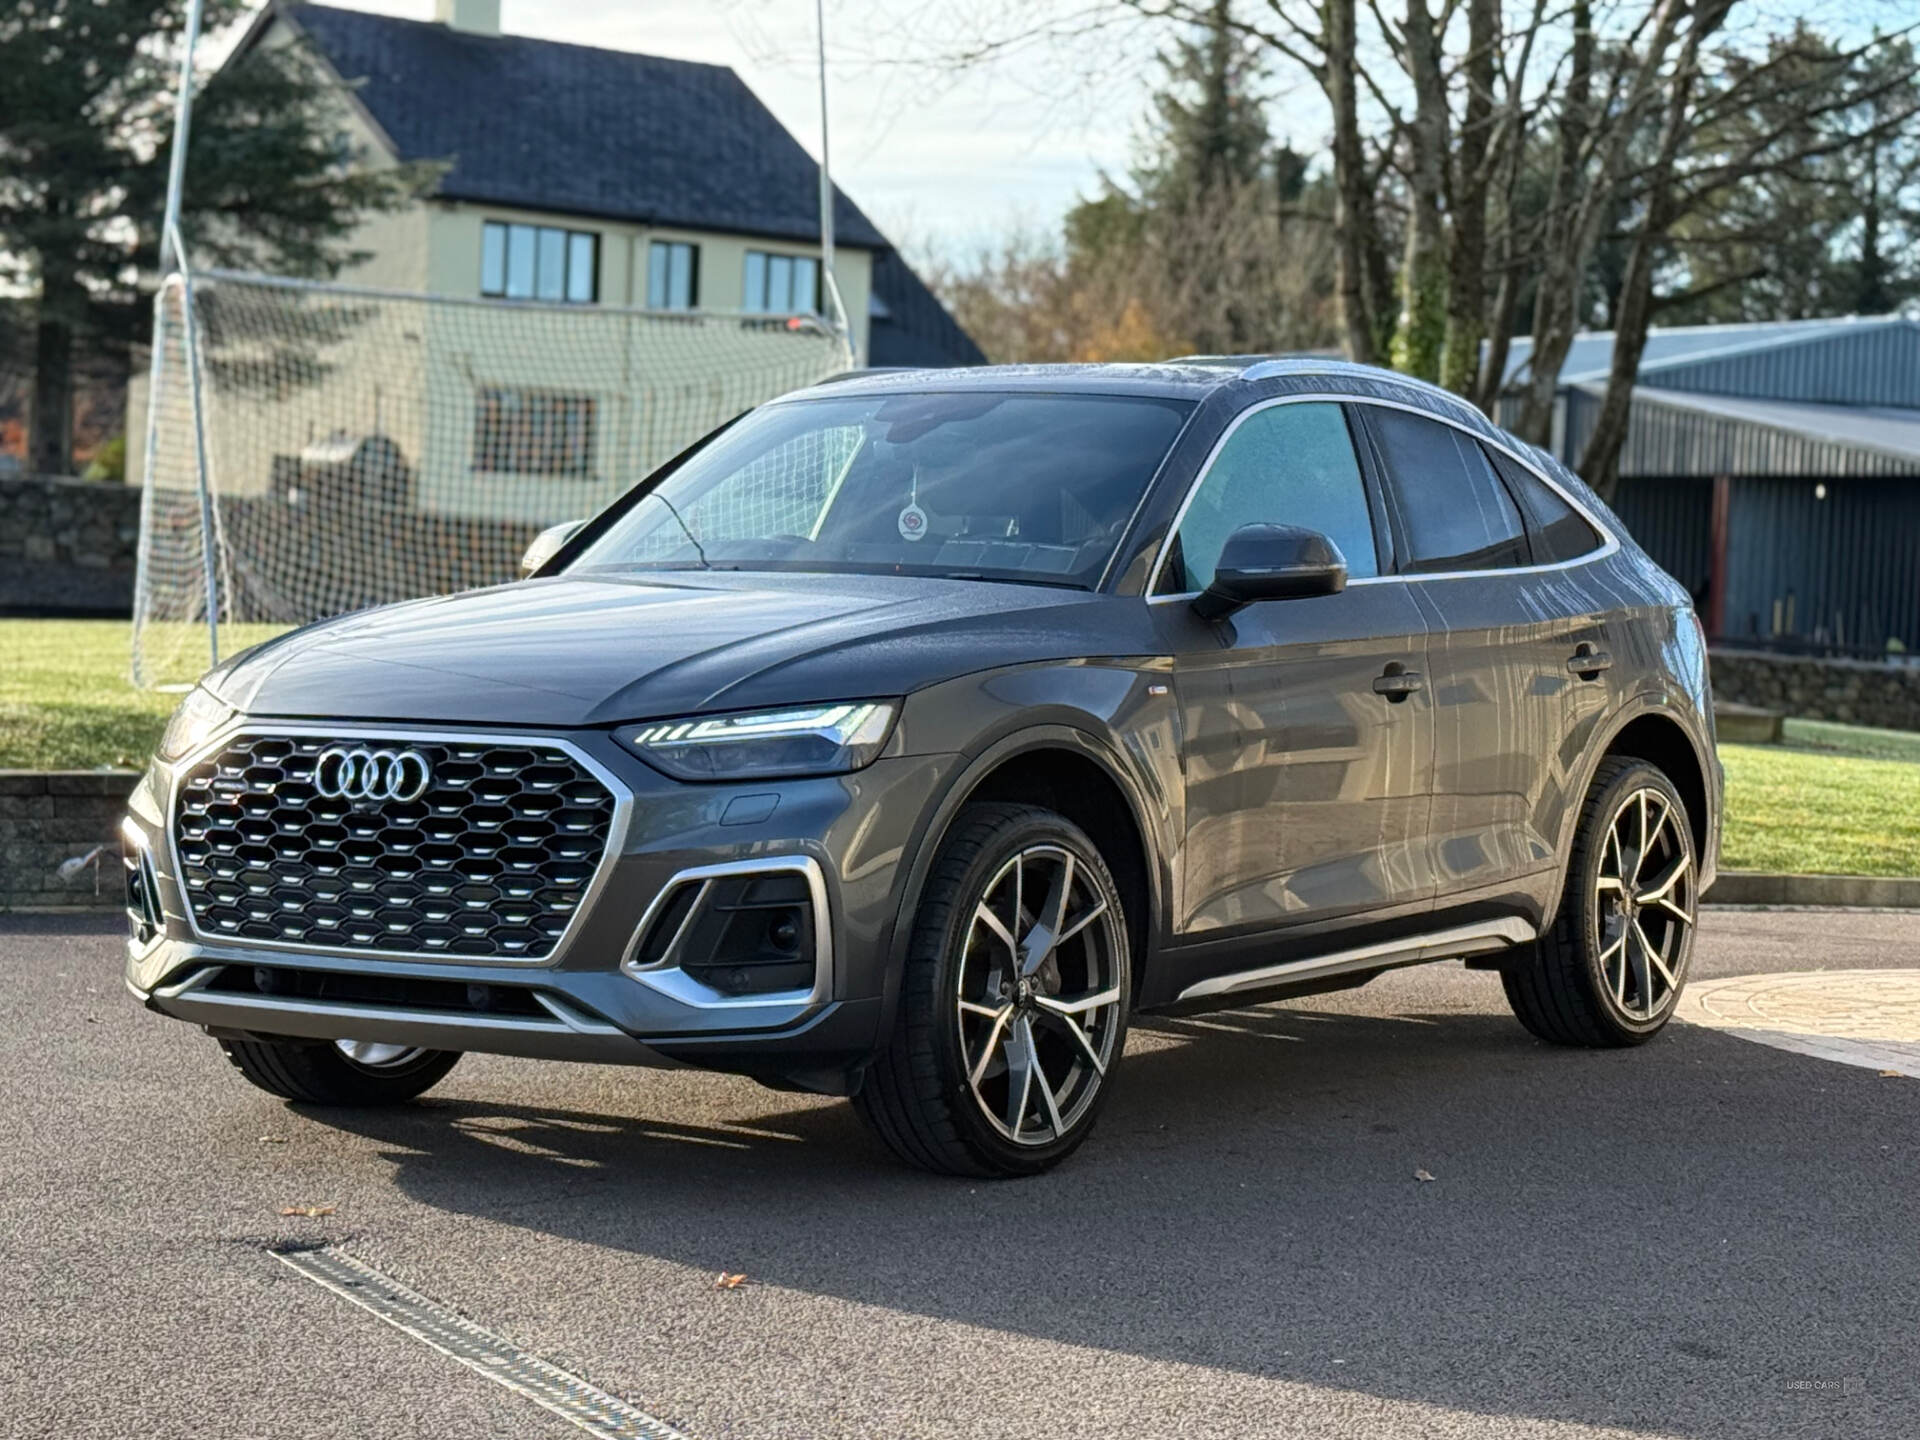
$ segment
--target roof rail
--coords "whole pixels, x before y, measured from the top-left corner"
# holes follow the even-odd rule
[[[1272,359],[1271,355],[1197,353],[1170,357],[1161,363],[1172,365],[1189,365],[1208,368],[1239,369],[1257,361]]]
[[[896,366],[877,366],[875,367],[859,367],[835,373],[814,382],[810,388],[817,388],[880,374],[905,373],[928,367]]]
[[[1260,365],[1303,364],[1317,362],[1348,363],[1334,351],[1275,352],[1199,353],[1176,356],[1159,363],[1239,371],[1244,371]]]
[[[1248,365],[1240,374],[1242,380],[1258,380],[1284,375],[1315,374],[1358,374],[1390,379],[1420,390],[1458,402],[1471,404],[1456,393],[1434,383],[1380,366],[1320,356],[1301,356],[1292,358],[1272,357],[1258,360]]]

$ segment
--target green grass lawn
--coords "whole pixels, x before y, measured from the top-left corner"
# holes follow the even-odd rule
[[[1810,721],[1788,721],[1784,745],[1722,747],[1728,794],[1722,862],[1729,869],[1920,876],[1920,735]],[[178,697],[135,690],[128,681],[129,628],[124,622],[0,620],[0,768],[56,768],[135,767],[143,765]],[[273,632],[261,626],[258,633],[232,636],[233,644],[253,643]]]
[[[130,624],[116,621],[0,620],[0,768],[71,769],[143,766],[179,696],[136,690],[129,681]]]
[[[1817,720],[1787,719],[1784,723],[1784,745],[1797,750],[1847,755],[1870,759],[1897,760],[1920,763],[1920,733],[1870,728]]]
[[[122,621],[0,619],[0,768],[47,769],[142,768],[181,695],[138,690],[130,682],[130,625]],[[223,654],[234,653],[283,631],[284,626],[238,625],[222,627]],[[187,654],[202,655],[203,631],[186,637]]]
[[[1790,744],[1775,746],[1724,745],[1719,749],[1726,775],[1726,805],[1721,862],[1723,868],[1782,872],[1920,876],[1920,764],[1913,759],[1877,759]],[[1920,737],[1904,737],[1920,746]]]

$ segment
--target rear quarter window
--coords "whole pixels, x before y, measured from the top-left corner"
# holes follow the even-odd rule
[[[1503,452],[1487,447],[1488,456],[1518,503],[1530,527],[1535,564],[1564,563],[1592,553],[1604,543],[1601,536],[1565,498],[1533,472]]]

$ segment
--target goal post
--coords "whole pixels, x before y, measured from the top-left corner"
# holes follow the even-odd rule
[[[128,456],[144,489],[134,616],[132,677],[144,687],[191,682],[210,659],[275,631],[358,608],[512,580],[526,545],[543,527],[591,515],[710,429],[753,405],[850,367],[845,331],[811,316],[649,310],[443,296],[212,270],[169,274],[156,296],[151,372],[134,387],[141,439]]]

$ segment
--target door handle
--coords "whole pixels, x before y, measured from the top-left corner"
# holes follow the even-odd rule
[[[1372,684],[1373,691],[1388,698],[1390,703],[1398,703],[1425,688],[1424,677],[1418,672],[1406,670],[1395,661],[1382,675],[1375,678]]]
[[[1583,680],[1592,680],[1613,665],[1613,659],[1609,653],[1597,650],[1590,644],[1582,642],[1574,654],[1567,662],[1566,670]]]

